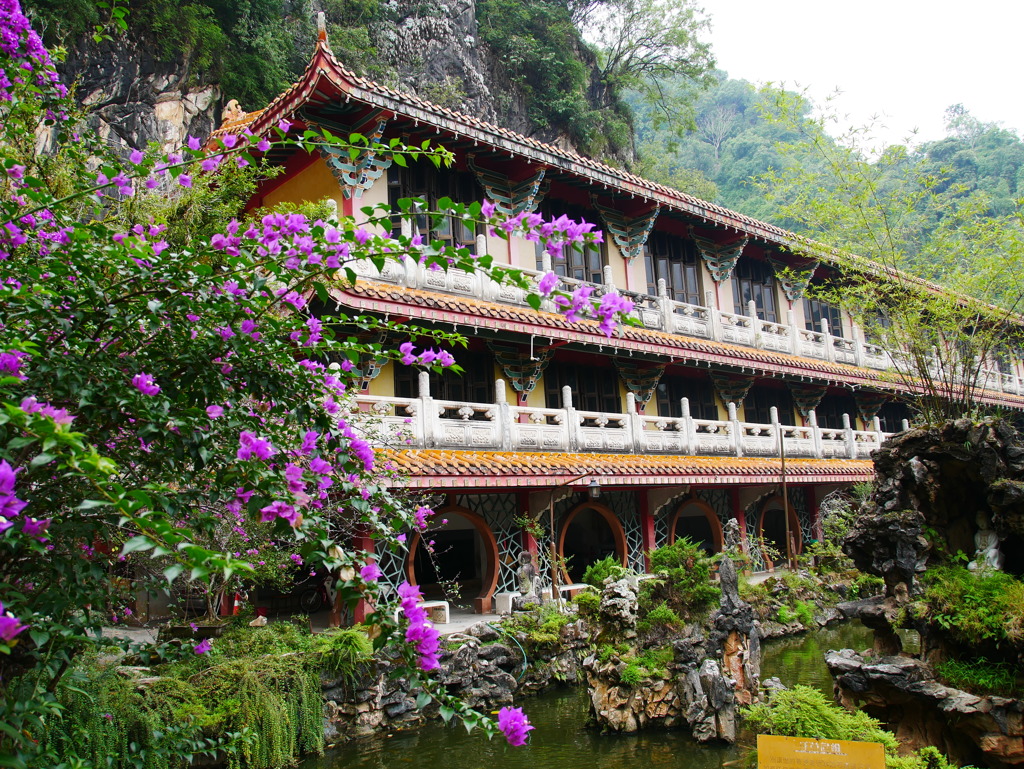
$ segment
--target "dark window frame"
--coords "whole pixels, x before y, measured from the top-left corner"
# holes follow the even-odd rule
[[[732,283],[734,302],[734,312],[738,315],[746,315],[748,302],[754,300],[758,319],[777,324],[779,318],[776,297],[776,281],[773,269],[767,262],[741,257],[733,269]]]
[[[701,261],[697,253],[696,244],[689,239],[663,232],[652,232],[644,248],[644,257],[647,282],[647,294],[654,296],[658,296],[658,280],[664,278],[668,296],[675,301],[702,307],[702,288]]]

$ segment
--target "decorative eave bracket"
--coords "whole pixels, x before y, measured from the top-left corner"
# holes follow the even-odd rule
[[[725,245],[720,244],[711,239],[696,235],[692,226],[689,229],[690,237],[694,240],[700,253],[716,283],[722,283],[729,280],[737,262],[749,239],[746,235],[740,241]]]
[[[656,205],[651,211],[633,219],[629,219],[616,210],[600,204],[596,195],[591,194],[592,205],[598,210],[607,229],[625,259],[630,262],[641,254],[660,212],[660,205]]]
[[[522,213],[531,213],[535,211],[546,191],[543,186],[546,170],[543,166],[532,176],[519,182],[513,182],[504,174],[481,168],[476,165],[474,156],[470,153],[467,157],[467,164],[483,188],[488,198],[498,211],[506,216],[515,216]]]

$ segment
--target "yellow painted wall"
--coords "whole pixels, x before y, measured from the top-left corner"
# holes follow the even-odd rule
[[[269,208],[282,202],[297,203],[321,200],[325,198],[332,198],[337,202],[339,214],[342,210],[343,195],[339,185],[322,159],[317,159],[310,165],[263,196],[263,205]]]
[[[607,257],[607,264],[611,266],[613,282],[613,285],[622,290],[625,290],[627,286],[627,268],[626,261],[623,257],[617,245],[611,239],[607,232],[603,233],[606,241],[605,245]],[[630,290],[637,290],[636,286],[629,282]]]
[[[364,191],[362,197],[353,199],[354,217],[357,222],[367,221],[365,215],[361,213],[361,209],[365,207],[374,207],[378,205],[388,203],[388,196],[387,175],[385,172],[374,184],[369,190]]]
[[[394,362],[389,362],[382,367],[381,371],[375,379],[371,380],[368,390],[369,395],[384,397],[393,397],[395,393],[394,388]]]

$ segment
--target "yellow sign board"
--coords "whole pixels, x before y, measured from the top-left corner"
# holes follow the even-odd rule
[[[862,742],[762,735],[758,735],[757,741],[758,757],[758,769],[885,769],[884,747],[879,743]]]

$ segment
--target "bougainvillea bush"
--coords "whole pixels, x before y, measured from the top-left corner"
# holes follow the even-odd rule
[[[390,211],[366,212],[371,224],[322,218],[295,211],[241,217],[241,197],[230,197],[263,171],[259,158],[274,144],[293,143],[310,149],[317,141],[358,144],[366,139],[294,132],[285,122],[267,136],[228,136],[203,146],[197,138],[170,155],[136,149],[128,158],[114,157],[84,131],[42,45],[14,0],[0,0],[0,116],[5,126],[0,152],[0,710],[0,765],[32,763],[36,735],[61,714],[54,694],[67,672],[147,575],[164,586],[183,578],[222,585],[260,570],[259,551],[272,538],[277,559],[349,575],[338,582],[343,600],[376,599],[379,571],[367,554],[351,548],[354,534],[377,540],[377,547],[402,547],[400,531],[419,524],[416,502],[393,494],[386,459],[373,450],[366,429],[347,408],[347,389],[360,353],[438,369],[453,362],[446,350],[458,337],[388,324],[410,339],[394,351],[359,342],[357,332],[381,324],[371,319],[314,314],[310,306],[327,306],[330,289],[353,278],[352,261],[413,258],[433,269],[489,270],[489,258],[404,236],[390,237]],[[590,225],[526,215],[503,221],[486,202],[446,212],[483,222],[503,236],[518,234],[545,243],[553,255],[600,237]],[[411,669],[422,673],[436,666],[437,635],[416,610],[415,587],[401,591],[404,618],[396,626],[393,607],[374,614],[378,644],[400,642]],[[514,271],[501,277],[532,287],[573,318],[595,316],[606,334],[632,305],[614,293],[594,298],[586,286],[569,295],[559,292],[552,274],[533,284]],[[240,216],[185,229],[174,212],[197,193],[217,203],[198,207],[220,213],[234,208]],[[457,716],[493,735],[500,726],[456,702],[444,701],[441,716]],[[444,162],[444,151],[390,145],[396,162]],[[525,721],[506,714],[517,743],[525,738]],[[427,696],[445,697],[424,680]]]

